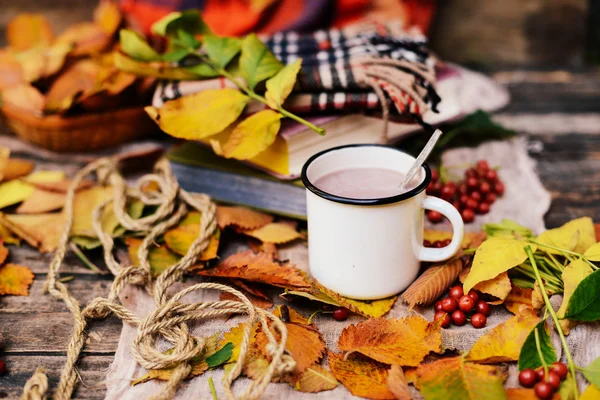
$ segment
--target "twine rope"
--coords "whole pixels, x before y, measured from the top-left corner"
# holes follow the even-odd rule
[[[180,384],[192,371],[191,360],[203,351],[207,340],[191,333],[187,323],[232,314],[244,314],[248,316],[238,357],[231,371],[223,376],[222,384],[227,399],[258,399],[273,378],[294,371],[295,361],[285,350],[287,330],[283,322],[273,314],[252,305],[242,293],[228,286],[215,283],[200,283],[189,286],[169,297],[166,290],[182,277],[186,270],[195,263],[198,257],[207,247],[216,227],[216,206],[205,194],[190,194],[180,188],[167,160],[163,159],[157,162],[154,173],[141,177],[134,187],[129,187],[118,171],[116,162],[110,158],[102,158],[86,166],[76,174],[67,193],[64,210],[65,222],[56,252],[50,264],[44,290],[63,301],[74,317],[73,333],[67,348],[67,359],[53,398],[57,400],[70,400],[78,378],[76,364],[84,346],[88,320],[105,318],[112,314],[139,330],[132,346],[132,352],[137,362],[146,369],[174,368],[172,376],[153,400],[173,399]],[[67,250],[72,227],[75,191],[82,180],[95,172],[100,183],[112,185],[113,197],[97,207],[92,214],[92,225],[102,245],[105,264],[115,277],[107,298],[94,298],[84,309],[58,278]],[[148,256],[150,247],[159,236],[180,222],[191,208],[201,213],[199,234],[190,247],[187,254],[153,280]],[[240,376],[251,338],[252,328],[255,323],[260,324],[268,339],[266,350],[272,361],[264,375],[250,384],[239,396],[234,395],[232,384]],[[146,235],[138,251],[140,266],[121,266],[114,257],[114,241],[111,235],[103,230],[101,222],[105,209],[110,206],[122,227]],[[120,303],[119,294],[127,284],[140,285],[153,297],[157,308],[142,320]],[[21,400],[39,400],[47,398],[48,382],[44,371],[40,367],[25,385]],[[184,296],[195,291],[208,289],[228,292],[239,300],[190,303],[180,301]],[[127,214],[127,205],[133,200],[138,200],[147,205],[158,206],[153,214],[135,220]],[[169,355],[157,350],[156,343],[160,337],[173,346]],[[158,191],[145,192],[142,188],[151,183],[157,184]],[[278,333],[279,342],[268,327],[270,326]]]

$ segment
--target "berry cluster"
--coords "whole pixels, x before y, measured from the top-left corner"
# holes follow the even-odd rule
[[[489,212],[491,206],[496,200],[496,199],[504,194],[504,185],[500,180],[495,170],[489,167],[487,161],[483,160],[479,160],[474,167],[469,168],[465,172],[464,180],[457,182],[448,181],[444,182],[440,178],[440,173],[436,170],[432,168],[432,179],[426,190],[427,195],[439,197],[453,204],[456,209],[460,212],[463,220],[466,223],[472,222],[477,214],[485,214]],[[442,214],[436,211],[428,211],[427,216],[432,223],[436,223],[441,222],[443,218]]]
[[[448,297],[443,298],[435,303],[435,309],[436,313],[434,317],[434,321],[443,318],[442,328],[448,328],[453,323],[458,326],[465,325],[468,319],[467,314],[473,312],[470,318],[471,325],[477,329],[485,327],[487,322],[487,316],[489,316],[491,311],[488,303],[479,299],[479,295],[476,291],[472,290],[465,296],[462,286],[457,285],[450,288]]]
[[[451,239],[446,239],[444,240],[440,240],[432,242],[431,243],[428,239],[423,241],[423,245],[424,247],[435,248],[440,248],[448,246],[451,242]]]
[[[563,362],[555,362],[549,367],[547,376],[543,367],[536,370],[530,369],[525,369],[520,372],[519,377],[519,381],[522,386],[528,388],[534,387],[534,391],[537,398],[544,400],[551,399],[556,391],[560,388],[561,382],[568,376],[568,368]]]

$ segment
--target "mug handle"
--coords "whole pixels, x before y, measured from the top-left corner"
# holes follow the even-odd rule
[[[453,230],[452,242],[449,245],[442,248],[430,248],[424,247],[421,243],[421,249],[419,253],[419,258],[421,261],[434,262],[447,260],[456,254],[460,248],[464,234],[464,224],[460,214],[453,205],[446,201],[436,197],[430,196],[425,196],[421,206],[425,209],[439,212],[450,220]]]

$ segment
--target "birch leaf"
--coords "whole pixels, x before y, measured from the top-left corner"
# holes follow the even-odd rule
[[[392,365],[389,371],[388,378],[388,386],[390,390],[394,395],[396,399],[403,400],[412,400],[412,395],[411,395],[407,380],[404,374],[402,367],[398,365]]]
[[[282,64],[259,39],[254,33],[248,35],[243,39],[242,46],[242,51],[239,63],[240,70],[250,88],[254,89],[256,85],[262,81],[271,77],[277,73],[283,66]]]
[[[281,107],[294,88],[297,76],[301,68],[302,63],[302,59],[297,59],[297,60],[281,69],[276,75],[269,79],[266,83],[267,90],[265,96],[268,106],[276,110]]]
[[[228,140],[223,147],[223,153],[226,158],[235,158],[241,160],[245,160],[253,158],[266,149],[275,141],[276,136],[280,129],[282,114],[272,110],[264,110],[250,116],[236,126],[230,136]]]
[[[563,329],[564,333],[568,334],[573,327],[577,324],[575,321],[571,321],[564,318],[569,309],[569,303],[577,288],[582,281],[594,271],[592,269],[584,260],[578,259],[569,264],[562,272],[562,277],[564,289],[563,294],[563,300],[561,305],[557,312],[557,316],[560,318],[559,323]]]
[[[19,180],[11,180],[11,181],[0,183],[0,209],[9,206],[19,203],[27,199],[33,194],[34,190],[33,186],[30,185]]]
[[[401,296],[404,301],[412,308],[417,305],[428,305],[432,303],[444,293],[456,279],[459,275],[463,268],[463,263],[458,257],[445,263],[435,265],[430,267],[416,280],[408,288]]]
[[[212,35],[208,35],[204,37],[204,43],[205,49],[210,59],[214,61],[216,65],[224,69],[230,61],[241,51],[241,39],[230,37],[223,37]]]
[[[113,57],[114,65],[121,71],[132,73],[141,76],[172,80],[193,80],[198,78],[197,74],[191,72],[186,69],[178,67],[173,67],[170,63],[162,62],[151,62],[149,63],[137,61],[119,52],[114,52]]]

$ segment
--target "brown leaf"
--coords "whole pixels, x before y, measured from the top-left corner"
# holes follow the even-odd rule
[[[286,323],[291,323],[308,326],[311,326],[308,321],[308,319],[304,317],[294,309],[285,305],[279,305],[273,312],[274,315],[281,319]]]
[[[112,38],[102,27],[92,22],[83,22],[71,26],[64,31],[56,40],[56,43],[61,44],[68,44],[74,47],[71,54],[74,56],[90,55],[91,54],[98,53],[104,50],[110,45]]]
[[[97,63],[90,59],[85,59],[79,61],[67,69],[59,78],[54,81],[47,94],[45,110],[49,112],[63,112],[69,109],[74,103],[77,97],[93,90],[97,87],[99,75],[102,67]]]
[[[361,356],[353,355],[344,360],[344,355],[328,352],[329,365],[334,375],[353,395],[373,399],[394,399],[395,397],[388,387],[388,369],[385,365]]]
[[[32,195],[19,206],[16,210],[17,213],[22,214],[35,214],[44,213],[57,210],[63,208],[65,203],[66,195],[59,193],[44,191],[39,189],[35,189]]]
[[[260,228],[249,231],[244,231],[243,233],[258,239],[263,242],[279,244],[287,243],[297,239],[302,238],[302,235],[298,232],[293,227],[286,223],[270,223]]]
[[[247,292],[266,300],[270,300],[270,296],[261,288],[257,284],[253,284],[250,282],[246,282],[240,279],[231,279],[231,283],[232,283]]]
[[[243,207],[235,207],[217,206],[217,221],[220,228],[223,229],[228,226],[235,226],[245,230],[250,230],[259,228],[273,221],[273,217],[267,214],[262,213]]]
[[[249,378],[255,380],[257,380],[263,377],[269,368],[269,361],[263,354],[256,346],[252,346],[247,353],[245,361],[243,367],[243,374]],[[279,381],[279,379],[275,377],[275,381]]]
[[[59,181],[55,182],[29,182],[37,188],[41,190],[46,191],[66,194],[70,187],[73,181],[67,179]],[[92,187],[94,183],[89,180],[83,180],[75,190],[78,191]],[[25,178],[26,182],[28,180]]]
[[[94,11],[93,20],[107,35],[111,36],[115,34],[120,25],[122,21],[122,16],[119,8],[116,4],[111,1],[102,1],[97,7]]]
[[[397,365],[392,365],[389,371],[388,376],[388,387],[394,395],[396,399],[403,400],[412,400],[412,396],[409,388],[408,383],[401,366]]]
[[[276,245],[273,243],[263,243],[258,240],[254,238],[248,237],[248,244],[251,249],[256,252],[260,251],[264,252],[268,254],[274,258],[278,258],[278,251]]]
[[[24,83],[6,88],[2,91],[2,101],[3,107],[6,106],[13,107],[24,113],[40,116],[44,107],[45,101],[45,97],[35,88],[29,84]]]
[[[480,282],[472,288],[482,293],[488,294],[498,299],[499,300],[488,302],[491,304],[502,304],[507,296],[511,292],[512,286],[510,279],[507,272],[503,272],[494,278],[489,280]],[[463,284],[470,271],[470,267],[462,271],[459,276],[460,282]]]
[[[317,364],[316,364],[306,369],[295,381],[294,388],[300,392],[315,393],[335,389],[339,384],[339,383],[331,372]]]
[[[29,296],[29,287],[32,283],[34,279],[34,275],[31,270],[27,267],[14,264],[7,264],[0,267],[0,295],[10,295]]]
[[[518,314],[493,328],[486,334],[480,337],[468,353],[467,360],[482,363],[492,364],[502,362],[517,361],[519,357],[522,346],[529,334],[539,322],[539,318],[533,310],[527,307],[522,307]]]
[[[24,215],[4,215],[10,225],[4,223],[0,220],[6,227],[33,246],[38,248],[40,252],[52,252],[57,248],[64,226],[64,216],[59,213],[50,213],[48,214]]]
[[[50,45],[54,37],[51,26],[49,22],[44,15],[40,14],[27,13],[23,13],[10,20],[6,28],[6,35],[8,44],[14,51],[23,51],[35,47],[44,47]]]
[[[9,253],[7,248],[4,246],[3,242],[4,241],[0,239],[0,266],[5,262],[7,258]]]
[[[511,291],[506,298],[504,302],[504,305],[510,313],[517,314],[519,311],[520,307],[524,305],[528,307],[533,308],[532,301],[532,297],[533,289],[522,289],[515,285],[513,285]]]
[[[303,273],[293,265],[287,262],[281,262],[274,259],[264,253],[256,253],[250,250],[238,253],[227,258],[217,266],[213,268],[198,271],[198,275],[242,279],[287,288],[294,288],[307,289],[311,286],[305,281]]]
[[[32,161],[27,160],[18,158],[10,158],[6,163],[3,172],[3,181],[7,181],[19,178],[29,174],[33,169],[35,165]]]
[[[267,310],[274,306],[271,300],[266,299],[253,295],[248,292],[244,290],[240,290],[248,299],[254,306]],[[239,298],[234,295],[227,292],[221,292],[220,296],[220,300],[223,301],[227,300],[236,301],[240,302]]]
[[[444,293],[456,279],[459,275],[463,268],[463,264],[460,259],[456,258],[442,264],[438,264],[430,267],[416,280],[409,287],[401,296],[404,301],[412,308],[417,305],[428,305],[432,303]]]
[[[381,318],[368,320],[355,325],[350,325],[343,330],[338,341],[338,349],[349,352],[359,352],[377,361],[388,364],[395,364],[405,366],[417,366],[430,352],[441,352],[441,319],[430,323],[420,316],[414,315],[401,319],[389,319]]]

